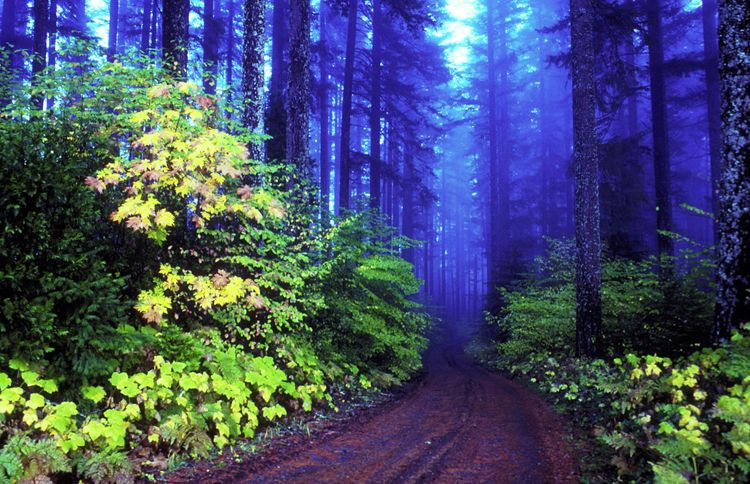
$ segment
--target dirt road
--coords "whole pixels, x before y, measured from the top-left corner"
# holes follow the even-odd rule
[[[467,362],[460,344],[444,342],[432,345],[425,358],[427,375],[417,388],[368,421],[352,425],[344,432],[331,438],[312,442],[287,459],[258,470],[245,468],[242,464],[223,469],[207,479],[213,482],[301,482],[310,483],[333,482],[378,483],[384,482],[547,483],[576,482],[573,460],[562,437],[562,429],[558,417],[537,397],[515,383]]]

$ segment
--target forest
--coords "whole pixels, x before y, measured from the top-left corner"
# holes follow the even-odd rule
[[[750,479],[750,3],[736,0],[0,0],[0,483],[93,482],[595,482],[731,483]]]

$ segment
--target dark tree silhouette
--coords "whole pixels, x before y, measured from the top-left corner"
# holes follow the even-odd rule
[[[188,47],[188,42],[189,24],[188,20],[189,12],[189,0],[163,0],[162,53],[162,58],[166,69],[172,76],[182,79],[187,75]]]
[[[750,321],[750,109],[750,58],[748,54],[750,50],[750,7],[745,0],[725,0],[719,4],[719,31],[722,114],[723,130],[723,164],[720,191],[720,211],[718,221],[718,291],[714,339],[718,342],[728,337],[732,329]]]
[[[647,0],[647,18],[648,30],[647,35],[649,51],[649,69],[651,96],[651,112],[653,143],[653,150],[656,202],[656,220],[658,248],[659,256],[674,256],[674,242],[671,237],[661,232],[673,232],[673,219],[671,195],[671,170],[665,84],[663,35],[662,30],[662,13],[661,0]]]
[[[339,200],[339,209],[349,209],[350,205],[351,145],[351,126],[352,104],[354,73],[354,62],[356,42],[357,24],[358,0],[350,0],[349,4],[347,28],[345,68],[343,88],[341,134],[339,143],[340,173],[339,179],[340,183],[338,196]]]
[[[596,120],[596,103],[594,69],[595,55],[593,29],[594,5],[592,0],[571,0],[570,4],[574,142],[576,239],[576,354],[595,357],[600,351],[601,313],[601,289],[598,166]]]

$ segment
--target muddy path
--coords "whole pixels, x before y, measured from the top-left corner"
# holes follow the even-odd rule
[[[384,482],[547,483],[576,482],[574,461],[567,449],[560,420],[543,401],[517,384],[468,362],[458,341],[445,336],[434,343],[425,356],[426,376],[411,392],[365,421],[357,421],[336,435],[326,438],[313,438],[307,445],[265,466],[238,464],[200,476],[200,482],[312,482],[337,482],[378,483]]]

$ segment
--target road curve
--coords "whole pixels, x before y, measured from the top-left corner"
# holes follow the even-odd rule
[[[433,345],[425,356],[426,376],[419,386],[394,404],[386,411],[359,425],[353,425],[343,434],[307,446],[288,458],[256,471],[244,468],[241,464],[224,469],[210,481],[266,483],[286,482],[315,483],[330,482],[383,483],[387,482],[504,483],[561,483],[576,482],[574,461],[567,449],[560,420],[543,401],[514,382],[469,363],[465,358],[460,343],[444,342]]]

